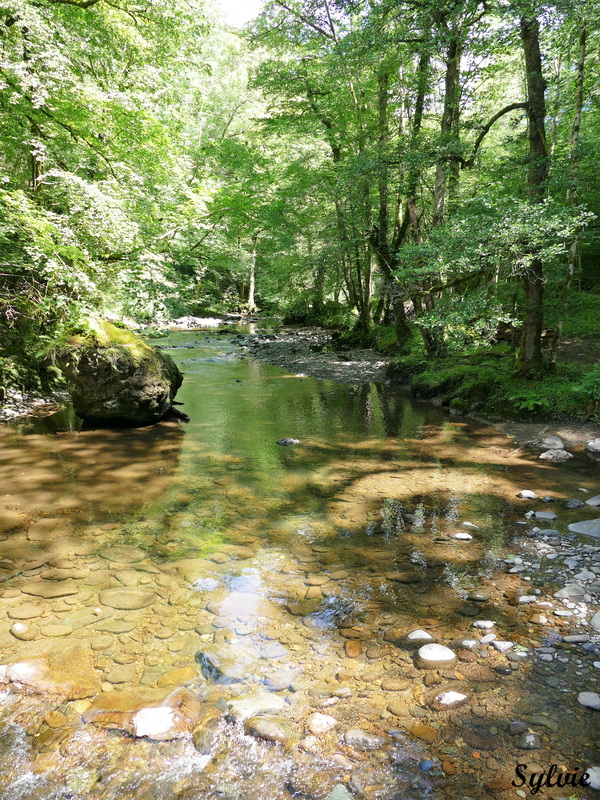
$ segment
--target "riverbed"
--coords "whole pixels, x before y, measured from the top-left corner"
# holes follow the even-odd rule
[[[175,358],[186,378],[179,394],[191,423],[170,421],[148,428],[86,429],[66,406],[57,416],[0,427],[3,529],[0,544],[0,648],[4,689],[0,695],[0,798],[140,798],[314,800],[513,797],[516,764],[540,772],[555,764],[568,771],[600,764],[598,712],[580,704],[578,694],[600,690],[600,635],[588,624],[599,600],[600,540],[569,535],[567,524],[599,515],[588,506],[566,510],[564,501],[600,493],[598,465],[579,453],[565,465],[542,463],[493,428],[449,414],[379,381],[355,386],[313,378],[255,360],[244,348],[246,328],[175,332],[156,342]],[[453,661],[427,669],[417,651],[429,641],[452,649]],[[588,572],[581,597],[553,597],[583,569]],[[555,511],[558,520],[541,524],[525,513]],[[517,499],[524,488],[552,501]],[[554,789],[546,797],[567,797],[571,791]]]

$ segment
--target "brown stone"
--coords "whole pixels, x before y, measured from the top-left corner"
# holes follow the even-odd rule
[[[420,581],[420,576],[416,572],[412,571],[404,571],[402,572],[392,572],[384,574],[387,579],[394,582],[399,582],[404,584],[408,584],[415,583]]]
[[[411,683],[407,680],[393,678],[384,678],[381,683],[381,689],[384,691],[402,691],[410,688]]]
[[[509,777],[498,776],[493,778],[486,782],[485,786],[488,791],[494,792],[498,792],[505,791],[510,789],[512,785],[512,779]]]
[[[455,775],[457,770],[455,765],[448,761],[443,761],[442,766],[443,771],[447,775]]]
[[[138,737],[146,737],[155,741],[164,741],[182,737],[192,732],[200,719],[202,704],[198,694],[188,689],[179,690],[139,688],[106,693],[97,697],[83,714],[83,722],[91,722],[100,727],[120,730]]]
[[[163,675],[158,681],[158,687],[179,686],[191,682],[196,679],[197,673],[195,669],[191,667],[182,667],[184,668],[175,669]]]
[[[428,743],[432,743],[438,736],[438,731],[437,731],[429,725],[425,723],[417,723],[411,727],[411,733],[417,738]]]
[[[348,639],[345,643],[345,652],[347,657],[352,658],[358,658],[361,652],[361,645],[359,641],[355,639]]]
[[[465,742],[471,747],[484,750],[495,750],[498,746],[498,741],[495,736],[485,731],[469,728],[465,728],[460,732]]]
[[[36,647],[31,657],[23,655],[18,662],[5,665],[2,669],[5,681],[11,683],[16,687],[38,694],[48,694],[57,695],[66,700],[84,699],[98,694],[102,688],[100,678],[94,667],[91,650],[80,644],[60,644],[56,642],[51,645],[46,643],[43,648]]]
[[[64,727],[68,725],[68,719],[62,712],[56,711],[49,712],[44,719],[44,721],[48,727],[55,729]]]

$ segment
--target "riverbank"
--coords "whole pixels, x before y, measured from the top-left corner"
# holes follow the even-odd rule
[[[360,384],[370,381],[390,384],[389,369],[394,362],[392,358],[384,356],[371,349],[338,349],[334,334],[323,329],[298,327],[286,329],[278,333],[247,336],[240,340],[240,346],[248,351],[252,357],[294,372],[313,377],[353,384]],[[535,421],[524,421],[491,419],[486,416],[473,411],[465,416],[496,428],[522,446],[533,440],[552,434],[561,437],[568,448],[584,448],[587,442],[600,437],[600,424],[578,420],[549,422],[540,415],[540,419]],[[426,398],[436,405],[442,405],[442,393]],[[410,381],[406,380],[398,385],[410,389]]]

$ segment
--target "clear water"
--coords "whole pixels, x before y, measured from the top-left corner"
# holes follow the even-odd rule
[[[324,800],[337,784],[347,784],[353,796],[368,798],[482,797],[484,783],[521,757],[505,727],[516,714],[548,715],[559,720],[561,735],[550,731],[536,760],[596,758],[596,739],[588,716],[582,717],[566,683],[549,690],[545,675],[523,668],[504,678],[489,668],[505,662],[495,652],[436,674],[415,665],[415,653],[388,633],[424,627],[443,643],[474,634],[471,624],[478,617],[495,619],[499,635],[531,648],[544,636],[508,603],[509,587],[500,558],[508,553],[524,507],[514,496],[524,486],[558,497],[573,497],[578,487],[597,487],[595,467],[581,457],[564,467],[542,465],[513,451],[506,437],[379,385],[365,384],[355,396],[343,385],[297,376],[242,356],[232,336],[214,331],[176,333],[158,341],[177,361],[186,378],[179,395],[191,423],[165,422],[151,428],[100,430],[83,428],[68,408],[50,418],[0,430],[2,506],[22,513],[23,527],[0,540],[1,663],[47,659],[51,653],[85,653],[105,695],[163,685],[173,692],[184,685],[202,697],[205,707],[226,709],[229,701],[267,692],[269,681],[281,682],[279,716],[290,728],[286,746],[255,740],[233,716],[222,715],[209,755],[197,752],[188,734],[165,742],[136,737],[83,720],[92,697],[71,699],[12,686],[0,696],[0,798],[195,798],[199,800],[310,797]],[[429,694],[442,686],[469,687],[470,702],[451,712],[434,709]],[[150,592],[151,604],[128,610],[103,603],[117,591]],[[382,739],[374,750],[358,751],[345,743],[344,733],[356,727]],[[35,605],[38,613],[24,621],[32,640],[16,640],[10,629],[24,604]],[[311,713],[331,715],[337,723],[330,732],[306,739]],[[72,586],[72,592],[51,598],[30,593],[38,584]],[[484,588],[491,599],[480,605],[468,600],[468,591]],[[284,448],[275,442],[290,436],[301,444]],[[472,532],[470,543],[454,539],[456,532]],[[386,678],[405,683],[389,690]]]

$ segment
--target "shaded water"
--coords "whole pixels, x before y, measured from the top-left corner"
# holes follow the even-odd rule
[[[598,491],[594,466],[581,457],[563,467],[543,465],[512,451],[506,437],[372,383],[351,394],[345,385],[305,378],[239,356],[231,335],[192,331],[160,340],[186,374],[180,395],[191,423],[166,422],[146,429],[82,430],[67,409],[60,417],[0,431],[1,506],[21,513],[22,527],[0,538],[1,663],[37,664],[43,674],[15,680],[0,698],[0,798],[248,798],[327,797],[336,784],[347,784],[352,795],[365,798],[486,797],[486,785],[524,757],[506,728],[510,719],[529,715],[543,736],[535,761],[576,767],[599,762],[593,721],[576,705],[578,660],[557,663],[558,677],[543,663],[513,664],[490,647],[453,645],[461,660],[445,670],[422,670],[404,636],[419,627],[447,645],[462,637],[482,638],[471,624],[479,618],[494,620],[498,636],[530,649],[549,636],[510,601],[520,577],[506,574],[503,559],[528,506],[514,497],[524,486],[557,498],[572,497],[580,487]],[[135,738],[132,718],[141,708],[156,707],[172,701],[173,735]],[[252,737],[237,700],[251,697],[253,712],[270,713],[285,734],[284,746]],[[217,720],[211,746],[197,751],[189,732],[207,710]],[[446,688],[464,692],[469,701],[454,709],[440,707],[436,697]],[[336,722],[328,732],[311,735],[311,716],[317,711]],[[126,698],[108,713],[93,696]],[[357,743],[344,734],[357,728],[376,738]],[[285,436],[301,440],[296,447],[276,445]],[[468,599],[473,590],[485,591],[488,600]],[[591,515],[571,511],[568,522]],[[199,695],[203,711],[190,708]],[[468,530],[472,540],[454,538]]]

